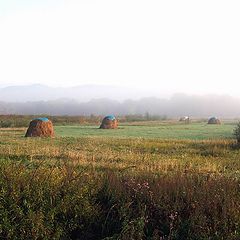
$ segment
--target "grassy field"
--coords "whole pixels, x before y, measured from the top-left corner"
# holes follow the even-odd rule
[[[106,137],[129,138],[147,138],[170,139],[189,139],[193,140],[216,139],[224,139],[233,137],[233,130],[236,124],[232,123],[227,123],[220,125],[209,125],[205,123],[184,124],[174,123],[168,123],[154,122],[150,124],[148,123],[140,123],[124,124],[120,125],[118,129],[108,131],[101,129],[97,126],[56,126],[55,128],[58,136],[67,137],[72,137],[95,136]]]
[[[110,240],[186,239],[240,239],[240,151],[232,138],[233,124],[226,124],[218,126],[210,126],[203,123],[196,123],[189,125],[170,123],[134,123],[121,126],[119,130],[100,130],[95,127],[65,126],[56,127],[57,137],[53,139],[27,139],[23,137],[25,129],[0,129],[0,239],[101,239]]]

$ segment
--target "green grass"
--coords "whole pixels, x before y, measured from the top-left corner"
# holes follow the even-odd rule
[[[126,125],[120,125],[118,129],[113,129],[107,130],[99,129],[98,126],[56,126],[55,128],[57,136],[66,137],[75,137],[92,136],[124,138],[148,138],[171,139],[185,139],[196,140],[213,139],[217,139],[232,138],[235,125],[227,123],[220,125],[210,125],[203,123],[195,123],[187,125],[183,124],[161,123],[154,123],[151,125]]]
[[[232,131],[235,125],[230,123],[218,126],[196,123],[188,125],[176,123],[145,123],[121,125],[118,130],[101,130],[94,127],[71,126],[55,127],[57,135],[55,138],[23,138],[26,129],[0,129],[0,239],[47,239],[100,240],[197,240],[223,240],[240,240],[240,149],[232,138]]]

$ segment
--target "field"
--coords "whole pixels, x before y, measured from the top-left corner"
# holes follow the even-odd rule
[[[1,129],[0,135],[0,239],[119,239],[123,240],[162,239],[240,239],[240,151],[231,135],[235,125],[228,122],[218,126],[210,126],[203,123],[195,123],[188,125],[171,122],[139,122],[122,124],[118,130],[98,130],[96,125],[88,126],[55,126],[57,137],[53,139],[27,139],[23,137],[26,128],[11,128]]]
[[[187,124],[181,124],[174,122],[139,122],[135,123],[127,124],[125,123],[120,125],[119,129],[107,131],[100,129],[98,125],[90,126],[56,126],[56,132],[58,136],[67,137],[78,137],[89,136],[127,138],[137,138],[172,139],[188,139],[193,140],[216,139],[227,139],[233,137],[233,130],[236,124],[229,122],[222,125],[209,125],[205,123],[194,123],[189,125]]]

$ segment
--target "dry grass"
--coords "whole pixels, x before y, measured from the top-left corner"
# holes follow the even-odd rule
[[[234,148],[233,140],[206,140],[202,141],[180,140],[124,139],[94,137],[86,138],[25,139],[22,135],[22,131],[0,131],[0,239],[7,239],[240,239],[240,149]]]

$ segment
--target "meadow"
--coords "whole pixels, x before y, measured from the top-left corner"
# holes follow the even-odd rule
[[[77,125],[73,126],[56,126],[55,129],[58,136],[65,137],[84,137],[88,136],[99,137],[106,137],[129,138],[137,138],[160,139],[186,139],[195,140],[218,139],[231,139],[233,136],[233,130],[236,124],[237,123],[231,122],[227,122],[222,125],[209,125],[205,122],[195,123],[189,124],[179,123],[175,121],[169,122],[170,121],[163,122],[155,121],[153,122],[144,122],[122,123],[118,129],[111,131],[107,131],[99,129],[99,125],[89,125],[81,126]]]
[[[0,239],[101,239],[110,240],[171,239],[240,239],[240,150],[232,136],[235,124],[230,122],[217,126],[207,125],[203,122],[198,122],[188,125],[171,122],[132,122],[121,124],[119,129],[113,130],[100,130],[96,124],[82,126],[76,125],[55,127],[56,137],[52,139],[24,138],[25,128],[5,128],[0,130]]]

